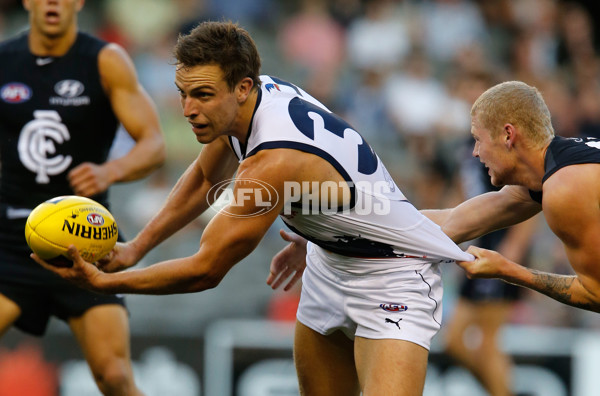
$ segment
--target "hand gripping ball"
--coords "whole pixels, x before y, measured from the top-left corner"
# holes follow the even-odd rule
[[[67,257],[68,246],[72,244],[77,247],[83,259],[89,262],[95,262],[110,252],[116,243],[118,235],[118,228],[115,220],[111,213],[103,206],[92,199],[76,196],[60,196],[44,202],[37,206],[29,215],[26,223],[25,232],[26,240],[30,248],[42,259],[49,260],[61,256]]]

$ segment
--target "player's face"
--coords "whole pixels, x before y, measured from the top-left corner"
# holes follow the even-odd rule
[[[23,0],[23,4],[29,13],[29,20],[32,32],[41,34],[51,38],[63,37],[70,28],[74,28],[76,21],[76,14],[80,11],[84,4],[84,0]]]
[[[496,137],[492,137],[490,131],[482,126],[479,122],[476,116],[472,118],[471,129],[471,133],[475,141],[474,147],[472,155],[478,158],[486,167],[492,183],[495,186],[501,186],[509,183],[513,169],[510,167],[508,147],[504,144],[503,134],[498,133]]]
[[[223,73],[220,67],[215,65],[201,65],[188,68],[177,67],[175,81],[178,88],[184,115],[192,126],[192,130],[196,136],[197,140],[202,143],[208,143],[223,135],[234,135],[238,128],[238,122],[240,104],[237,99],[236,91],[231,91],[223,77]]]

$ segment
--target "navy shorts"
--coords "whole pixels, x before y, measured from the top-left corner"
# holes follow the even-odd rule
[[[510,284],[498,279],[471,279],[465,278],[460,289],[460,296],[465,299],[475,303],[486,302],[497,302],[506,301],[510,302],[518,299],[521,291],[521,287],[511,284]]]
[[[29,257],[31,251],[25,242],[24,231],[25,219],[10,220],[3,218],[0,225],[0,293],[12,300],[21,308],[22,313],[15,323],[15,327],[33,335],[40,336],[44,334],[50,317],[55,316],[63,320],[80,316],[89,309],[95,306],[109,304],[126,305],[123,296],[99,294],[75,286],[42,267]]]

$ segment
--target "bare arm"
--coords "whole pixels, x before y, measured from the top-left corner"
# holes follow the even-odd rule
[[[72,268],[60,268],[51,266],[34,256],[35,260],[45,267],[80,286],[101,292],[120,293],[164,294],[196,292],[215,287],[235,264],[252,252],[283,208],[284,202],[280,200],[274,203],[272,210],[261,213],[262,203],[268,201],[267,191],[261,191],[262,195],[259,200],[253,199],[241,200],[228,206],[227,213],[219,212],[204,230],[197,253],[188,257],[178,258],[158,263],[142,269],[111,273],[102,272],[92,265],[81,260],[75,250],[71,251],[74,264]],[[206,201],[206,187],[204,182],[209,176],[199,176],[205,168],[195,165],[188,170],[169,198],[165,206],[159,213],[144,229],[133,242],[138,242],[143,250],[165,237],[173,227],[169,223],[180,225],[186,221],[185,217],[196,213],[199,207],[204,206],[199,201]],[[277,153],[278,150],[265,150],[244,161],[240,167],[232,195],[237,198],[247,186],[243,180],[254,179],[270,185],[283,197],[284,181],[293,180],[298,171],[285,166],[290,155],[286,153]],[[293,165],[300,169],[303,164]],[[310,156],[302,153],[306,158]]]
[[[134,147],[125,156],[101,164],[83,163],[72,170],[68,176],[75,193],[80,195],[91,196],[106,190],[111,185],[117,182],[133,181],[142,178],[163,164],[165,157],[165,146],[157,112],[153,102],[138,81],[134,66],[129,56],[122,48],[115,44],[108,44],[100,53],[98,60],[99,72],[103,86],[111,103],[114,112],[120,122],[135,141]]]
[[[187,169],[174,186],[161,209],[148,223],[129,244],[135,248],[137,261],[143,257],[146,253],[195,219],[209,207],[219,195],[209,196],[209,192],[214,185],[233,177],[238,165],[237,160],[233,154],[225,138],[220,138],[203,147],[198,157]]]
[[[238,165],[237,160],[233,154],[225,138],[220,138],[203,147],[197,159],[186,170],[174,186],[162,207],[138,234],[135,238],[125,244],[117,244],[110,259],[99,262],[99,266],[103,271],[112,272],[131,267],[144,257],[150,250],[194,220],[210,206],[218,196],[218,194],[209,198],[208,194],[212,187],[218,183],[232,178]]]
[[[490,232],[510,226],[530,218],[541,210],[541,206],[530,198],[526,188],[515,186],[506,186],[499,191],[486,193],[472,198],[451,209],[435,210],[424,210],[420,212],[441,226],[443,231],[456,243],[460,243],[474,239]]]
[[[592,311],[600,312],[600,269],[598,265],[600,254],[600,245],[597,240],[600,233],[600,180],[597,170],[598,165],[585,164],[563,168],[548,179],[544,185],[544,212],[549,225],[563,243],[569,260],[576,275],[560,275],[529,269],[507,259],[495,252],[472,247],[468,250],[477,257],[476,261],[459,263],[467,272],[470,277],[497,277],[511,283],[535,290],[565,304]]]

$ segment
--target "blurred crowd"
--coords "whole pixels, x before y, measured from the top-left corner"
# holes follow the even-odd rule
[[[176,87],[171,49],[179,34],[189,31],[198,21],[228,19],[239,22],[253,35],[263,58],[262,72],[300,85],[332,109],[345,117],[378,153],[405,194],[419,208],[451,207],[464,200],[466,187],[461,167],[471,157],[470,106],[486,88],[505,80],[521,80],[540,89],[550,109],[556,134],[564,136],[600,136],[600,44],[595,26],[600,9],[590,1],[544,0],[102,0],[88,0],[80,18],[82,28],[124,46],[134,59],[140,80],[158,105],[168,145],[168,165],[153,177],[123,192],[122,226],[126,233],[134,234],[162,202],[179,174],[199,150],[181,113]],[[526,293],[512,320],[517,323],[569,326],[600,327],[597,316],[563,306],[539,294]],[[257,312],[264,312],[273,294],[264,283],[271,254],[283,246],[275,229],[254,261],[261,267],[248,269],[256,279],[254,286],[244,281],[247,290],[246,303],[254,297]],[[531,264],[543,270],[568,273],[569,265],[551,233],[541,224],[534,240]],[[27,22],[20,0],[0,0],[0,37],[6,37],[23,29]],[[208,215],[189,227],[187,235],[175,240],[194,251]],[[450,266],[447,271],[446,292],[451,301],[453,288],[462,272]],[[186,248],[168,245],[149,257],[182,255]]]

